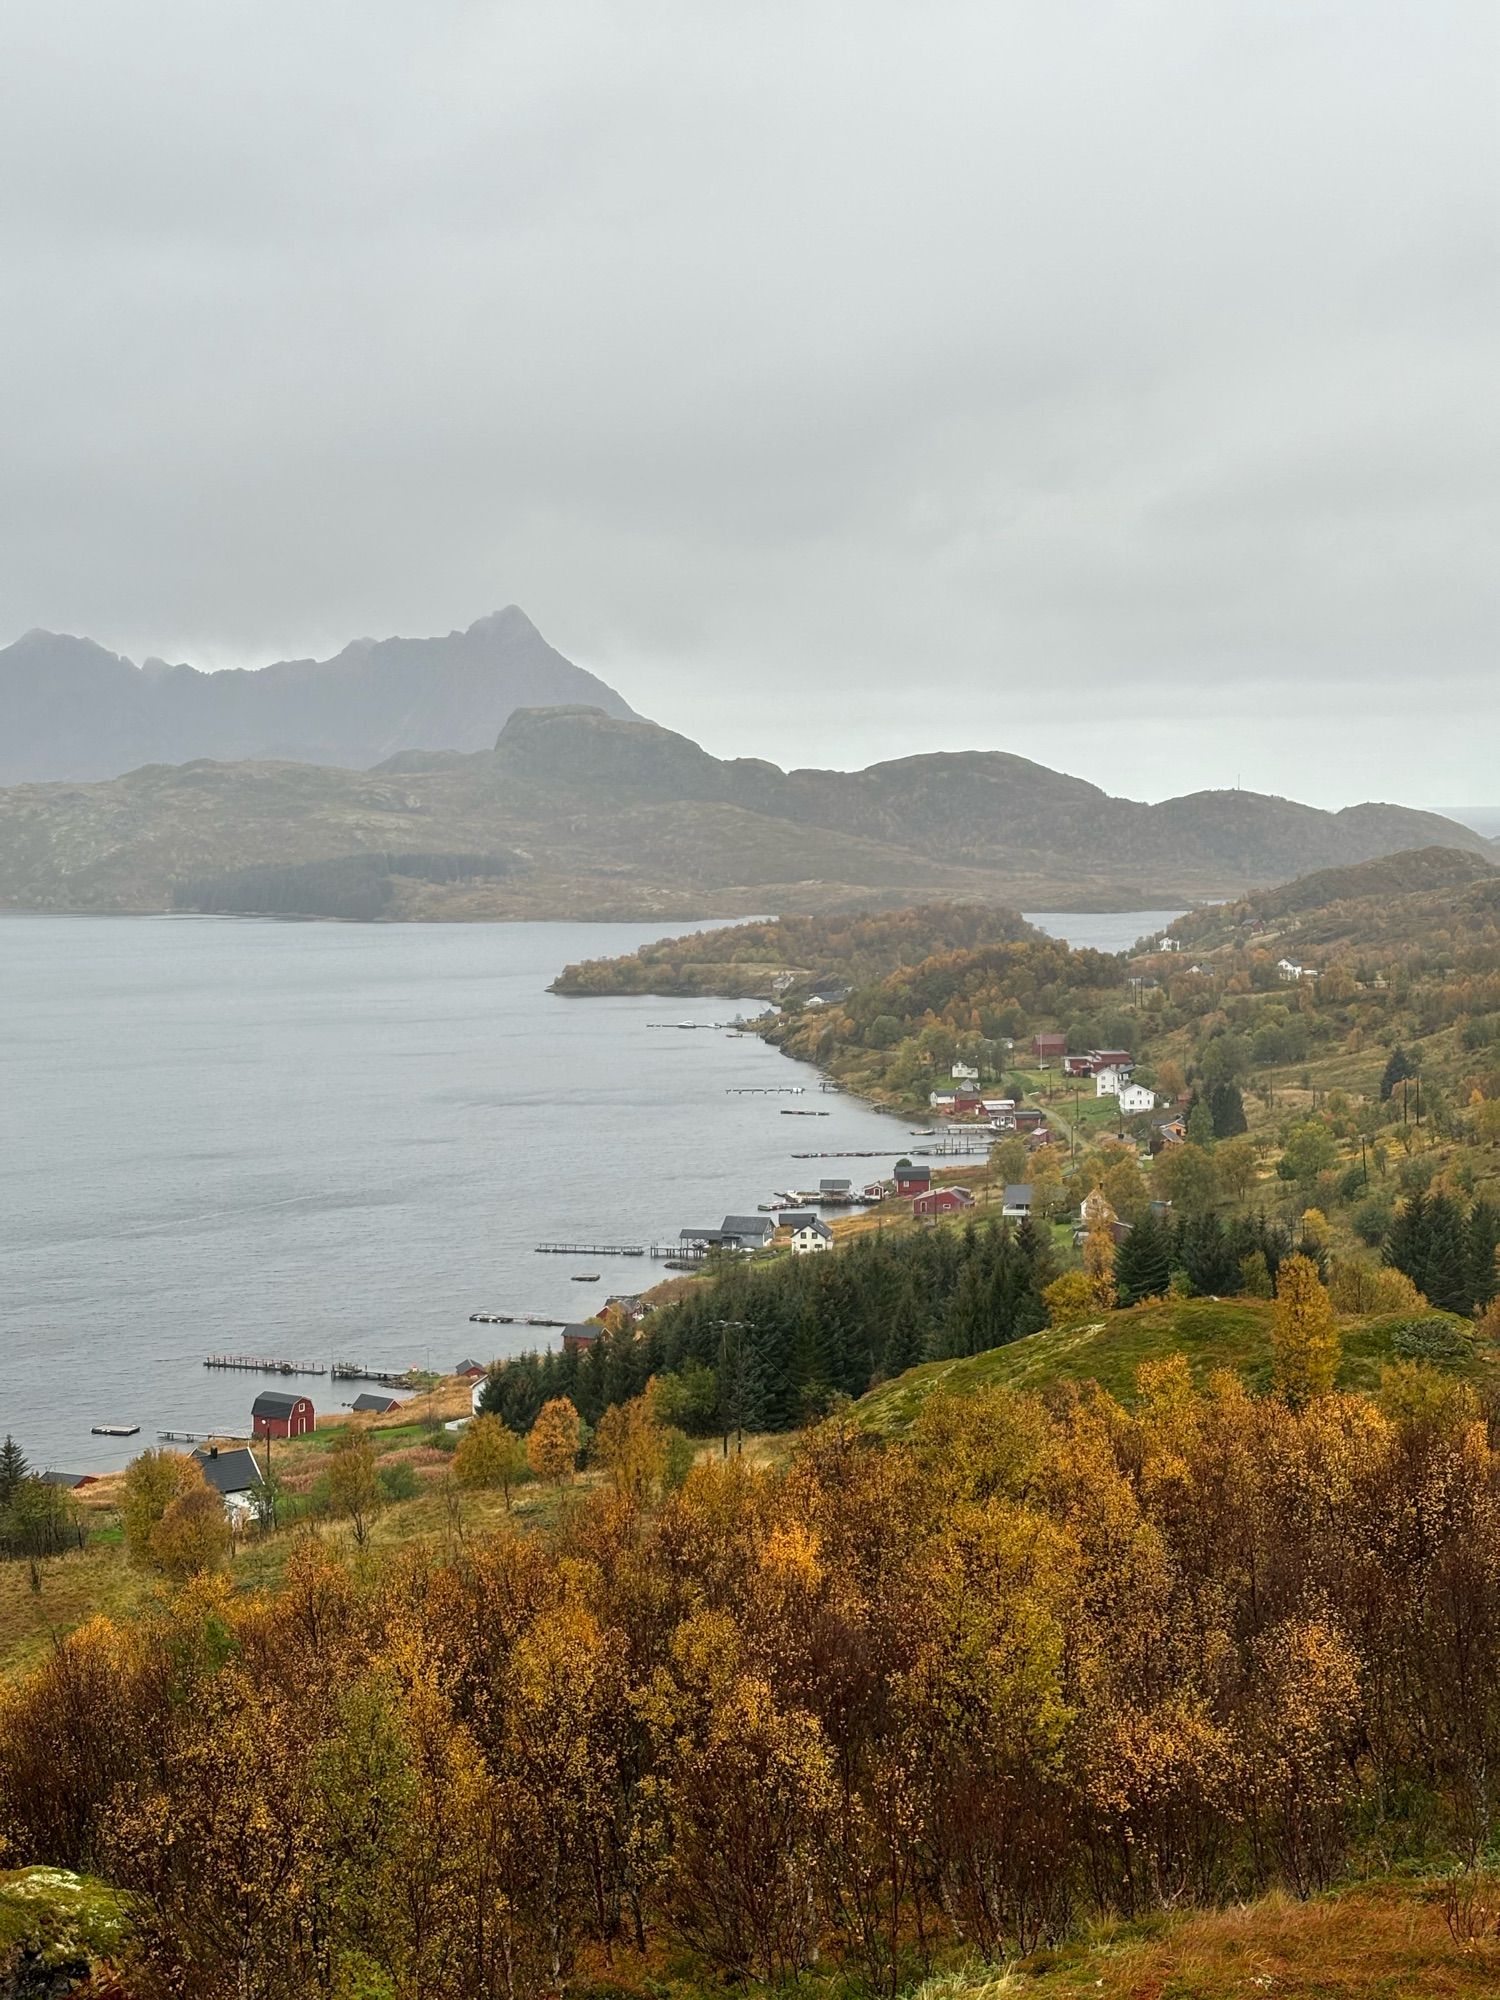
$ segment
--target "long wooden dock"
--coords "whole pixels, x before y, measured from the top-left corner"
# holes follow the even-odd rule
[[[609,1256],[638,1257],[646,1255],[646,1245],[636,1245],[581,1243],[543,1243],[535,1246],[536,1254],[543,1254],[594,1257]]]
[[[205,1367],[290,1375],[304,1375],[321,1376],[328,1374],[328,1368],[322,1364],[271,1357],[222,1354],[205,1357]]]
[[[158,1440],[166,1442],[198,1443],[219,1440],[248,1443],[253,1441],[248,1434],[232,1433],[223,1430],[204,1432],[168,1429],[158,1430]]]
[[[547,1328],[559,1328],[569,1324],[563,1320],[526,1312],[497,1312],[477,1311],[468,1315],[470,1323],[514,1325]]]

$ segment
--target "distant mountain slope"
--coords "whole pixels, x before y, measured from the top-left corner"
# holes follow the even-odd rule
[[[1434,814],[1399,806],[1364,804],[1332,813],[1273,797],[1240,791],[1200,792],[1152,806],[1112,797],[1098,787],[1009,753],[976,751],[911,756],[852,773],[804,768],[787,773],[762,760],[718,760],[670,729],[576,709],[516,714],[497,745],[496,768],[508,777],[588,790],[589,796],[619,804],[711,799],[805,825],[907,848],[948,866],[1016,872],[1062,881],[1103,875],[1118,882],[1135,870],[1161,884],[1204,883],[1278,880],[1313,867],[1357,862],[1395,850],[1438,841],[1488,855],[1493,849],[1482,836]]]
[[[436,752],[487,750],[512,712],[520,707],[584,702],[622,719],[634,713],[616,692],[552,648],[522,611],[513,605],[441,638],[356,640],[332,659],[284,661],[258,670],[207,673],[154,660],[138,667],[86,639],[35,630],[0,652],[0,783],[110,778],[146,764],[214,760],[281,759],[362,769],[415,747]]]
[[[1203,954],[1221,950],[1282,952],[1318,965],[1352,954],[1397,954],[1412,946],[1459,962],[1500,942],[1500,868],[1475,851],[1433,846],[1380,857],[1352,866],[1317,871],[1228,903],[1190,913],[1171,927],[1184,944]]]
[[[1203,793],[1153,806],[1112,798],[1094,786],[1002,752],[911,757],[858,772],[783,770],[760,760],[719,760],[669,729],[577,705],[515,711],[490,751],[393,753],[376,769],[350,771],[289,762],[153,764],[107,783],[30,785],[0,791],[0,907],[166,909],[180,884],[235,870],[296,866],[370,853],[508,858],[505,874],[463,882],[400,878],[389,901],[389,915],[532,916],[551,914],[687,917],[878,907],[933,901],[1045,907],[1137,908],[1236,895],[1271,880],[1433,842],[1488,857],[1482,837],[1431,815],[1383,805],[1332,813],[1247,793]]]

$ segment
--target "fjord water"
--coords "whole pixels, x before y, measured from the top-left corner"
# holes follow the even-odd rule
[[[618,953],[692,925],[507,924],[372,926],[217,919],[1,916],[0,928],[0,1420],[38,1465],[78,1471],[114,1466],[167,1430],[244,1429],[260,1377],[203,1368],[211,1351],[447,1369],[556,1337],[467,1323],[476,1308],[584,1318],[613,1290],[637,1290],[665,1273],[647,1260],[537,1256],[542,1240],[651,1243],[833,1173],[868,1179],[910,1145],[906,1125],[817,1087],[818,1077],[755,1039],[652,1024],[732,1019],[737,1003],[644,998],[561,1000],[545,988],[564,962]],[[1134,914],[1049,920],[1079,943],[1152,927]],[[306,1384],[318,1405],[348,1402],[359,1388],[319,1377]],[[880,1160],[793,1161],[797,1150],[878,1149]],[[805,1084],[804,1097],[730,1095],[735,1087]],[[94,1422],[140,1424],[129,1443],[91,1437]],[[781,1117],[783,1107],[827,1111],[826,1118]]]

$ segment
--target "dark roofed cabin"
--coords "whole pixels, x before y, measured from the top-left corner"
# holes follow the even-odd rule
[[[286,1391],[263,1390],[252,1403],[252,1435],[257,1438],[294,1438],[310,1433],[314,1427],[314,1409],[309,1397]]]
[[[202,1472],[206,1482],[226,1500],[251,1492],[264,1483],[262,1471],[252,1451],[246,1446],[223,1451],[215,1445],[197,1450],[191,1456]]]
[[[388,1414],[401,1408],[401,1400],[387,1392],[373,1392],[367,1391],[357,1395],[350,1407],[354,1413]]]

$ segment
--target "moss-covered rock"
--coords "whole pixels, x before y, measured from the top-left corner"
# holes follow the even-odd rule
[[[0,1873],[0,2000],[58,2000],[94,1974],[100,1964],[120,1957],[129,1929],[128,1901],[122,1893],[97,1880],[57,1868],[31,1867]]]

